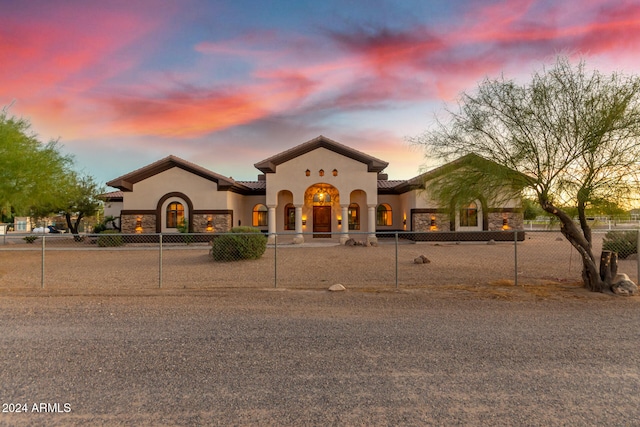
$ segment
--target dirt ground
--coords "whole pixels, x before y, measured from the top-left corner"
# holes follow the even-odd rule
[[[0,367],[1,425],[152,425],[439,425],[550,425],[636,425],[640,417],[640,364],[637,357],[640,340],[640,298],[587,292],[579,283],[579,264],[563,244],[546,235],[525,241],[518,249],[518,285],[514,275],[514,244],[412,244],[354,247],[316,245],[271,247],[261,260],[233,263],[212,263],[206,246],[164,248],[161,271],[158,252],[148,248],[128,248],[119,250],[51,249],[45,255],[45,286],[41,289],[42,253],[24,245],[0,251]],[[325,290],[333,283],[343,283],[348,290],[334,293]],[[632,274],[637,264],[628,260],[620,266]],[[432,262],[420,265],[412,262],[421,254]]]
[[[636,425],[640,415],[640,365],[636,356],[640,337],[640,300],[588,293],[576,287],[546,288],[544,292],[495,286],[387,290],[353,289],[338,293],[309,289],[172,289],[89,294],[66,290],[27,291],[0,295],[0,394],[5,411],[0,414],[0,425],[58,426],[85,425],[184,425],[477,425],[500,426],[525,425]]]
[[[120,248],[100,248],[84,243],[76,243],[70,238],[56,240],[48,239],[43,263],[43,250],[35,244],[17,243],[0,246],[0,293],[40,288],[73,292],[105,292],[158,289],[267,288],[274,287],[292,289],[324,289],[337,282],[349,288],[396,289],[412,289],[438,286],[443,289],[488,286],[492,289],[519,287],[542,290],[543,286],[563,288],[577,284],[580,280],[581,263],[575,250],[557,233],[528,233],[526,239],[515,247],[512,242],[484,243],[412,243],[405,241],[396,246],[394,242],[382,239],[378,247],[345,247],[330,242],[313,240],[303,245],[282,244],[277,247],[270,246],[260,260],[221,263],[212,261],[207,244],[165,245],[162,251],[152,245],[127,245]],[[619,270],[637,282],[637,260],[620,260]],[[414,259],[422,255],[430,259],[428,264],[415,264]],[[596,239],[593,253],[599,253],[602,239]]]

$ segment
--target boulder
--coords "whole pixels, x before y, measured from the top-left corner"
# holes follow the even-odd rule
[[[414,263],[419,264],[427,264],[431,262],[426,256],[422,255],[414,259]]]
[[[328,288],[329,291],[334,292],[344,291],[347,289],[341,284],[334,284]]]
[[[632,296],[638,294],[638,286],[632,281],[627,279],[623,279],[612,284],[611,290],[614,294],[622,296]]]
[[[487,244],[488,245],[496,245],[496,243],[494,239],[492,239],[488,241]]]
[[[344,244],[346,246],[355,246],[357,243],[355,239],[351,238],[350,238],[346,240]]]

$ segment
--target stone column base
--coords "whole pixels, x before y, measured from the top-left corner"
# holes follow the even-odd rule
[[[305,241],[303,236],[301,235],[299,236],[294,237],[293,242],[295,244],[301,244]]]

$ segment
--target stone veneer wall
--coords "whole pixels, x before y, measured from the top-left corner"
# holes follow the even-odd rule
[[[156,233],[156,218],[155,214],[143,214],[137,215],[133,214],[126,214],[121,216],[121,232],[124,234],[135,234],[137,230],[135,230],[137,222],[138,217],[142,217],[141,218],[142,233]]]
[[[192,227],[194,233],[217,232],[226,232],[230,231],[232,222],[232,217],[231,213],[203,214],[198,213],[193,215],[193,223]],[[207,232],[207,224],[211,217],[212,230]]]
[[[413,213],[412,218],[412,227],[413,231],[419,232],[438,231],[450,231],[450,217],[448,213]],[[432,216],[435,217],[435,221],[437,230],[431,230],[431,220]]]
[[[502,230],[503,224],[503,218],[506,218],[508,222],[508,227],[511,229],[522,230],[524,222],[523,221],[523,214],[520,212],[488,212],[488,230],[493,231]]]

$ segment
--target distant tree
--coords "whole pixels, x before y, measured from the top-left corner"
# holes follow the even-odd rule
[[[27,215],[34,206],[53,205],[55,201],[59,184],[64,181],[73,163],[72,157],[61,153],[57,141],[51,141],[46,144],[42,144],[30,129],[30,124],[27,120],[8,116],[8,106],[0,110],[0,208],[6,213],[14,213],[18,215]]]
[[[558,219],[564,236],[580,254],[583,264],[582,276],[585,287],[593,291],[603,291],[606,285],[600,276],[592,249],[592,233],[585,214],[592,203],[605,201],[621,203],[637,193],[640,155],[640,78],[618,74],[604,75],[596,71],[588,73],[583,61],[574,66],[565,58],[559,58],[553,67],[534,73],[530,83],[522,85],[504,78],[485,79],[474,94],[462,93],[458,112],[447,110],[449,121],[438,121],[434,129],[410,139],[443,159],[474,153],[492,162],[478,162],[476,167],[432,182],[429,189],[442,200],[459,200],[475,191],[498,196],[514,195],[521,191],[533,194],[541,208]],[[578,224],[565,208],[576,207]]]
[[[94,181],[93,177],[85,175],[82,176],[71,172],[64,195],[59,199],[59,211],[65,216],[66,222],[70,232],[77,235],[80,224],[83,218],[89,217],[95,215],[100,209],[102,205],[102,201],[99,196],[105,191]]]

